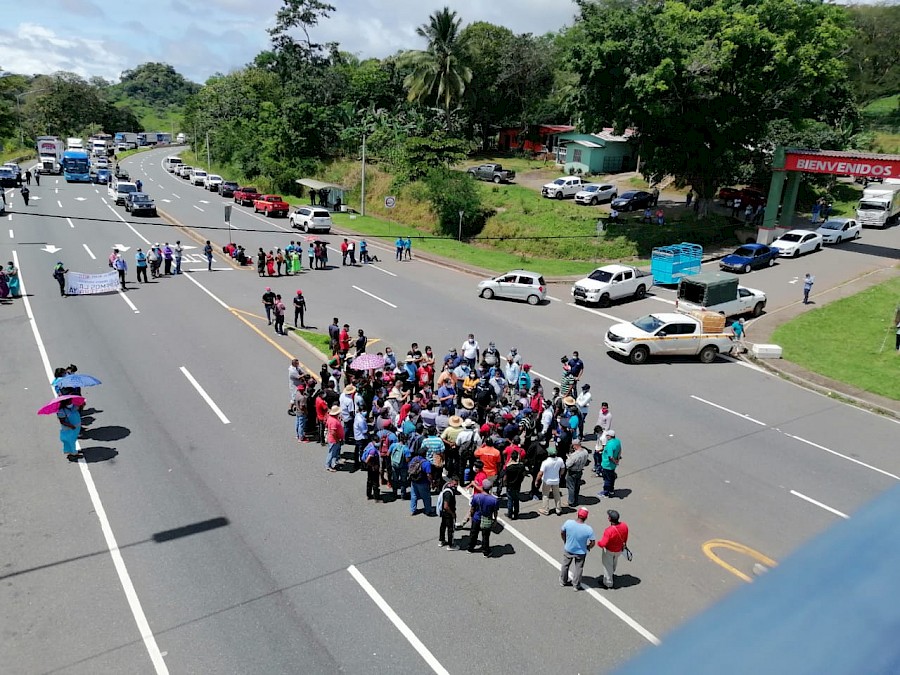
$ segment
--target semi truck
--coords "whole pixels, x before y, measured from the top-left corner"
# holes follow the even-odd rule
[[[63,154],[65,150],[63,142],[58,137],[52,136],[40,136],[36,140],[38,159],[38,165],[36,171],[43,174],[50,174],[59,175],[62,171],[62,166],[61,162]]]
[[[105,139],[95,139],[90,140],[90,152],[93,157],[108,157],[109,142]]]
[[[881,185],[871,185],[865,188],[857,208],[857,219],[863,227],[870,227],[885,228],[897,219],[900,214],[900,184],[886,182]]]
[[[71,137],[67,139],[66,146],[66,150],[80,151],[84,151],[84,142],[82,138]]]
[[[122,149],[120,150],[136,149],[139,143],[138,134],[131,132],[116,132],[114,139],[116,148],[117,150]]]

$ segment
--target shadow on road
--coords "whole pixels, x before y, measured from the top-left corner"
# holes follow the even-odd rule
[[[109,448],[100,446],[94,447],[82,448],[82,453],[86,463],[95,463],[107,461],[114,459],[119,453],[115,448]]]
[[[112,425],[83,431],[83,438],[97,441],[106,442],[118,441],[128,437],[131,433],[130,429],[120,426]]]

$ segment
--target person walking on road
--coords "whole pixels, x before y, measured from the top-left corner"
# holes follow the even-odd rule
[[[26,170],[25,175],[25,177],[26,185],[30,186],[31,182],[31,179],[32,175],[30,170]]]
[[[453,539],[456,520],[456,491],[458,483],[458,477],[449,474],[445,471],[443,475],[444,485],[438,498],[437,509],[440,516],[439,539],[439,546],[451,551],[456,551],[460,548],[454,545]]]
[[[127,263],[119,252],[116,256],[114,267],[118,274],[122,292],[127,290],[126,281]]]
[[[325,466],[326,470],[330,472],[337,472],[336,466],[339,459],[344,438],[344,427],[340,418],[340,406],[334,405],[329,409],[325,423],[325,440],[328,450],[326,457]]]
[[[65,276],[69,269],[66,269],[60,260],[54,267],[52,275],[59,285],[60,293],[61,297],[66,297],[65,286],[66,278]]]
[[[155,279],[159,277],[159,269],[161,262],[161,254],[158,243],[155,243],[150,249],[148,256],[151,272],[151,277]]]
[[[395,257],[396,261],[401,261],[403,256],[404,246],[404,241],[402,237],[398,237],[395,243]]]
[[[560,491],[560,476],[564,465],[563,460],[558,457],[556,447],[547,447],[548,458],[541,463],[535,482],[540,484],[543,502],[543,507],[538,512],[542,515],[549,515],[549,500],[552,493],[557,515],[562,515]]]
[[[403,258],[406,260],[411,260],[411,239],[408,235],[404,241],[403,248]]]
[[[733,322],[731,326],[734,337],[740,352],[746,352],[747,350],[744,338],[746,335],[746,331],[744,322],[744,318],[740,318]]]
[[[76,444],[82,426],[80,413],[77,407],[71,403],[71,398],[61,402],[56,414],[61,426],[59,435],[64,455],[69,461],[77,461],[82,455],[78,450]]]
[[[805,275],[803,282],[803,304],[809,304],[809,295],[812,289],[815,279],[808,271]]]
[[[604,570],[604,575],[598,578],[598,583],[602,588],[611,589],[615,588],[615,574],[618,558],[626,547],[629,533],[627,524],[620,521],[620,514],[615,510],[608,510],[607,514],[610,525],[605,530],[601,538],[597,543],[598,548],[602,548],[602,562]]]
[[[29,205],[30,191],[26,185],[21,185],[20,191],[22,198],[26,207]]]
[[[264,277],[265,275],[266,258],[265,253],[262,247],[259,247],[257,254],[257,269],[259,277]]]
[[[572,450],[569,454],[566,460],[566,474],[565,478],[568,492],[568,507],[577,508],[579,498],[584,468],[590,464],[591,459],[587,450],[581,446],[581,442],[576,440],[573,444]]]
[[[275,330],[276,334],[287,335],[286,331],[284,329],[284,325],[286,309],[280,294],[276,294],[273,309],[275,320]]]
[[[306,328],[304,321],[304,316],[306,309],[306,302],[301,289],[298,289],[293,299],[294,313],[294,325],[296,329],[298,326],[298,318],[300,323],[300,328]]]
[[[268,325],[272,325],[272,313],[274,309],[275,299],[275,294],[270,287],[266,287],[265,291],[262,295],[262,303],[264,307],[268,324]]]
[[[37,170],[34,175],[36,186],[40,186],[40,174]]]
[[[467,521],[471,520],[471,526],[467,550],[468,553],[475,553],[478,536],[480,532],[482,542],[481,551],[485,558],[491,556],[490,538],[493,526],[496,521],[499,504],[498,498],[490,494],[494,482],[490,479],[485,479],[480,489],[476,486],[474,495],[471,501],[470,511]]]
[[[213,254],[213,249],[210,241],[207,240],[204,247],[203,252],[206,257],[208,265],[208,271],[212,272]]]
[[[584,590],[581,584],[586,556],[595,544],[595,535],[593,529],[586,522],[590,512],[584,507],[577,510],[577,519],[566,521],[561,528],[560,535],[564,545],[562,564],[559,580],[560,587],[573,586],[575,591]],[[570,567],[572,571],[570,582],[569,577]]]
[[[148,264],[147,259],[147,255],[143,252],[141,248],[138,248],[135,255],[136,275],[137,281],[140,283],[147,283],[147,268]]]
[[[601,464],[601,471],[603,479],[603,489],[600,496],[609,498],[615,496],[615,482],[617,478],[617,468],[621,460],[621,441],[617,438],[615,430],[609,429],[606,434],[607,440],[603,450]]]

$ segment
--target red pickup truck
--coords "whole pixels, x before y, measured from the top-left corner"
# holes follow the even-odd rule
[[[281,196],[269,194],[261,197],[254,200],[253,204],[255,213],[265,213],[266,217],[275,216],[287,217],[290,208],[288,203],[283,200]]]
[[[262,196],[255,187],[250,187],[242,186],[233,192],[233,197],[234,203],[247,206],[252,205],[254,201]]]

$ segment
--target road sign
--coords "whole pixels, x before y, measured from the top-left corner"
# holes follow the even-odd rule
[[[231,204],[226,204],[224,207],[225,222],[229,224],[231,220],[232,206]]]
[[[396,196],[386,196],[384,200],[384,204],[386,208],[394,208],[396,204]]]

